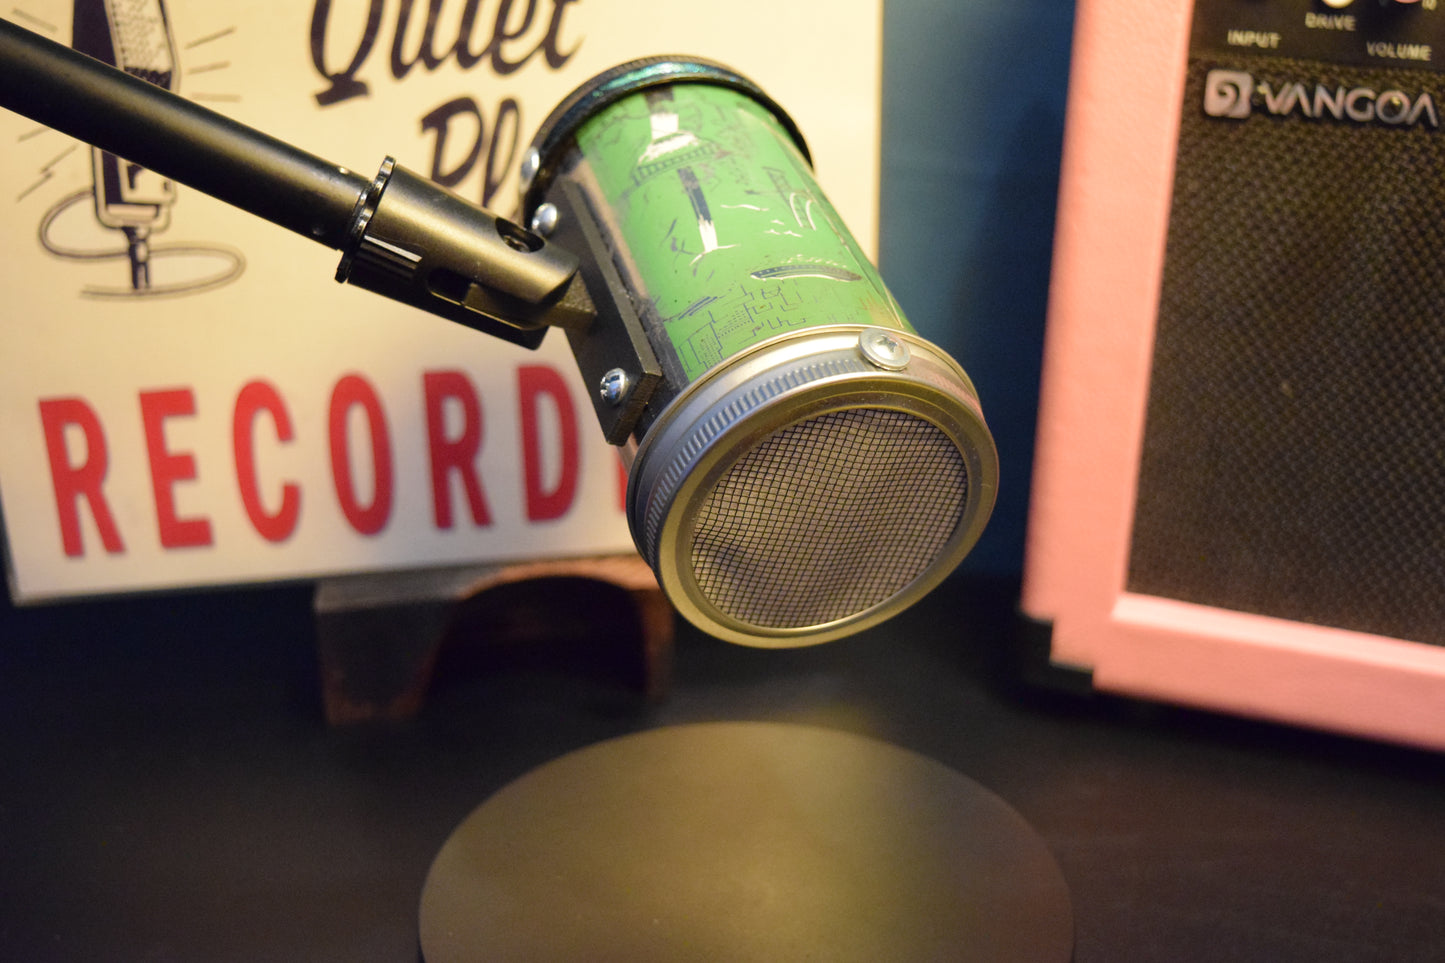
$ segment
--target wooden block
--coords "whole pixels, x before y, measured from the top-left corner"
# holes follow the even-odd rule
[[[411,719],[421,710],[445,653],[448,666],[488,671],[518,666],[546,667],[603,676],[636,689],[645,699],[658,700],[666,695],[671,675],[674,615],[647,565],[636,554],[346,576],[318,582],[314,601],[323,702],[329,724]]]

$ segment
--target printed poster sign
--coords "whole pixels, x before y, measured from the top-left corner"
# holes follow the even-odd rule
[[[3,261],[4,321],[0,325],[0,479],[10,591],[18,603],[87,594],[631,550],[623,509],[625,478],[617,451],[604,443],[564,339],[555,332],[533,353],[333,281],[338,253],[21,117],[0,111]],[[520,156],[538,124],[565,94],[601,70],[635,57],[674,52],[718,59],[754,79],[788,110],[809,140],[823,187],[871,254],[876,233],[881,0],[796,4],[643,0],[263,0],[235,5],[182,0],[22,0],[4,16],[327,160],[370,176],[387,155],[473,201],[511,215]]]

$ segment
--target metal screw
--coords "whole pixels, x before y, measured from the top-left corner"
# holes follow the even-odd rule
[[[875,366],[885,370],[896,371],[904,369],[910,361],[910,352],[907,344],[887,329],[869,328],[859,336],[859,350],[867,361]]]
[[[531,231],[543,237],[549,237],[557,227],[559,216],[558,208],[551,203],[543,203],[538,207],[531,220]]]
[[[528,149],[520,164],[519,171],[520,187],[523,192],[529,190],[540,168],[541,160],[539,151],[534,147]]]
[[[627,373],[622,368],[614,368],[605,373],[601,379],[599,392],[602,399],[610,405],[617,406],[621,404],[627,395],[631,387],[631,382]]]

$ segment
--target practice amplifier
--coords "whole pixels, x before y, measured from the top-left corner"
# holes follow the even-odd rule
[[[1046,645],[1051,665],[1082,669],[1096,689],[1445,749],[1445,130],[1445,13],[1434,0],[1157,0],[1079,0],[1022,607]]]

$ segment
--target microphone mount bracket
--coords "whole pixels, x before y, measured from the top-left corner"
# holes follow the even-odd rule
[[[567,328],[566,334],[585,384],[593,386],[592,402],[608,444],[625,445],[663,378],[662,366],[648,339],[585,194],[570,179],[557,178],[547,198],[557,208],[557,221],[552,235],[562,247],[582,255],[578,271],[596,310],[596,320],[588,326]],[[616,372],[621,372],[623,388],[617,392]]]
[[[347,232],[335,278],[526,347],[535,348],[550,326],[573,329],[589,326],[596,312],[578,273],[577,256],[508,220],[450,194],[387,157],[370,187],[358,197]]]

